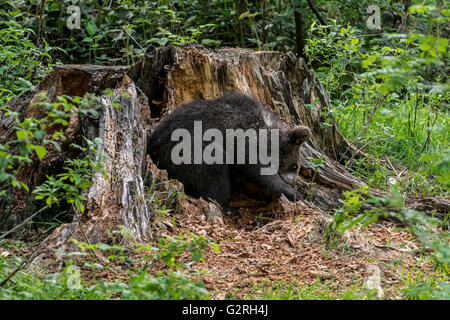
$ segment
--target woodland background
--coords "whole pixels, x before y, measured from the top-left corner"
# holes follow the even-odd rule
[[[14,120],[15,140],[0,141],[0,229],[0,299],[180,299],[184,298],[353,299],[393,298],[408,299],[450,299],[450,286],[448,281],[450,256],[448,211],[434,216],[432,210],[426,214],[406,207],[405,198],[449,200],[450,173],[449,78],[450,70],[448,48],[450,9],[445,1],[386,1],[366,0],[330,1],[314,0],[144,1],[131,0],[87,1],[44,0],[38,1],[0,0],[0,113]],[[343,240],[351,232],[374,232],[372,228],[381,228],[391,235],[415,242],[404,266],[400,257],[390,257],[383,262],[393,275],[391,282],[383,282],[384,296],[379,293],[380,284],[368,287],[364,277],[341,282],[338,275],[315,270],[305,282],[299,283],[298,276],[270,277],[262,266],[263,280],[238,287],[239,277],[229,281],[232,285],[224,287],[208,273],[209,257],[220,252],[216,240],[177,224],[185,221],[177,215],[172,192],[157,189],[155,179],[147,186],[148,204],[156,214],[154,230],[165,230],[146,243],[136,243],[126,227],[111,231],[120,241],[108,243],[76,242],[77,250],[65,254],[67,258],[57,266],[33,267],[32,258],[33,248],[61,225],[74,220],[74,212],[85,212],[86,192],[92,185],[92,178],[104,169],[96,154],[102,141],[79,139],[62,165],[64,171],[49,172],[46,181],[31,188],[20,176],[21,169],[50,152],[58,152],[63,132],[53,128],[69,126],[70,113],[76,108],[85,117],[98,117],[92,106],[100,100],[90,93],[82,97],[61,96],[46,105],[46,116],[25,119],[5,108],[15,97],[24,96],[57,66],[68,64],[91,64],[107,66],[133,66],[150,53],[161,48],[199,43],[210,50],[228,47],[268,51],[293,52],[304,60],[322,84],[330,100],[330,108],[321,126],[331,128],[334,120],[341,133],[365,157],[352,157],[345,160],[346,168],[370,187],[390,194],[382,197],[370,196],[366,187],[346,192],[341,207],[325,213],[322,238],[315,247],[320,254],[353,255],[352,247]],[[24,203],[33,203],[35,211],[29,220],[15,214],[12,205],[16,192],[23,194]],[[68,30],[66,23],[68,5],[77,4],[81,10],[81,29]],[[377,5],[381,12],[381,30],[371,30],[366,25],[369,5]],[[227,236],[245,245],[255,235],[240,232],[240,223],[236,223]],[[282,219],[282,224],[273,224],[275,232],[294,227]],[[323,159],[309,158],[312,168],[324,167]],[[385,240],[384,249],[402,252],[403,248],[390,249],[390,240]],[[376,211],[365,207],[371,203],[383,203]],[[234,263],[225,273],[240,269]],[[316,104],[312,103],[306,106],[314,112]],[[256,229],[269,225],[256,223]],[[329,258],[333,263],[342,258]],[[292,219],[299,223],[300,215]]]

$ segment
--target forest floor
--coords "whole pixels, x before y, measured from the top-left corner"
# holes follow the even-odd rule
[[[333,220],[332,215],[310,207],[300,201],[295,203],[276,198],[264,203],[250,200],[240,193],[234,193],[234,201],[247,205],[239,207],[239,215],[222,215],[211,202],[184,196],[181,183],[168,180],[167,173],[151,165],[150,171],[153,182],[148,194],[150,203],[155,213],[153,224],[153,239],[146,250],[128,250],[122,258],[110,260],[107,268],[92,268],[98,261],[99,256],[72,254],[68,259],[80,266],[86,286],[103,281],[114,282],[118,280],[126,283],[133,274],[132,270],[144,271],[155,275],[167,269],[167,265],[149,261],[160,239],[168,237],[177,238],[181,235],[194,235],[203,237],[218,245],[219,250],[209,247],[203,251],[203,259],[194,264],[190,250],[185,251],[178,259],[190,266],[189,274],[197,281],[204,283],[211,299],[403,299],[408,297],[408,290],[431,279],[437,283],[448,282],[435,268],[432,257],[412,233],[408,232],[406,226],[394,221],[384,219],[365,227],[355,227],[347,231],[341,236],[326,229]],[[64,261],[56,261],[53,255],[39,261],[33,261],[31,268],[43,275],[60,272]],[[1,249],[2,255],[28,255],[33,249],[29,243],[17,251],[10,247]],[[96,251],[105,258],[109,255]],[[119,246],[125,246],[121,240]]]
[[[300,205],[284,204],[275,209],[272,218],[266,212],[266,224],[261,223],[261,214],[256,214],[252,209],[241,209],[242,215],[238,217],[225,216],[222,223],[208,221],[197,199],[187,199],[183,201],[183,212],[167,216],[159,221],[159,234],[164,236],[187,232],[206,237],[221,246],[219,254],[211,249],[205,252],[204,261],[194,267],[209,270],[202,280],[215,298],[222,299],[227,297],[242,298],[255,293],[265,294],[264,289],[280,283],[295,283],[300,287],[321,281],[332,280],[332,289],[337,292],[353,286],[364,287],[360,285],[369,282],[379,276],[381,286],[373,285],[369,288],[383,290],[385,298],[396,298],[397,290],[402,284],[403,276],[397,270],[399,266],[405,271],[419,269],[423,273],[432,273],[432,263],[421,260],[414,255],[421,244],[412,240],[412,235],[394,223],[386,220],[373,224],[366,228],[347,231],[338,249],[326,249],[325,230],[330,218],[319,211]]]
[[[331,216],[319,210],[311,208],[301,202],[293,203],[274,198],[271,203],[240,208],[239,215],[224,215],[211,221],[211,206],[205,200],[182,197],[178,197],[174,211],[155,217],[155,234],[160,237],[189,233],[205,237],[219,245],[219,253],[209,248],[204,254],[204,261],[191,267],[195,270],[209,270],[201,278],[214,299],[235,298],[267,298],[282,297],[272,292],[286,286],[291,289],[287,296],[299,295],[302,289],[317,285],[329,291],[324,297],[333,298],[344,298],[346,293],[355,298],[367,297],[369,293],[374,298],[396,299],[406,280],[414,278],[421,274],[433,274],[433,263],[424,257],[421,245],[405,227],[396,222],[385,220],[381,220],[366,227],[347,230],[342,237],[332,240],[326,230],[329,223],[333,221]],[[169,190],[175,185],[167,183],[164,189]],[[159,177],[160,181],[167,181],[165,177]]]

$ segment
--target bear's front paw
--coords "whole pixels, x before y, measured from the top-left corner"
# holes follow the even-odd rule
[[[283,193],[290,201],[295,202],[299,200],[304,200],[304,197],[302,193],[292,188],[289,190],[287,190],[284,192]]]

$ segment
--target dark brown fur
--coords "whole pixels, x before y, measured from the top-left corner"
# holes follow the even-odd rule
[[[198,100],[182,105],[163,118],[152,134],[148,142],[147,151],[156,165],[161,169],[167,169],[170,178],[175,178],[184,184],[186,194],[194,197],[214,200],[224,208],[228,207],[231,195],[231,176],[237,176],[257,185],[272,194],[283,194],[292,201],[303,199],[302,194],[292,187],[285,175],[294,173],[299,162],[299,146],[311,136],[309,128],[302,126],[290,127],[284,123],[264,104],[245,95],[237,93],[229,93],[216,100]],[[203,125],[203,132],[211,128],[218,128],[224,136],[226,129],[263,129],[279,129],[279,152],[280,164],[278,173],[273,175],[261,175],[260,171],[262,164],[229,164],[185,164],[175,165],[171,159],[171,151],[178,141],[171,141],[172,132],[176,129],[181,128],[187,129],[193,137],[193,122],[201,120]],[[203,148],[210,143],[204,141]]]

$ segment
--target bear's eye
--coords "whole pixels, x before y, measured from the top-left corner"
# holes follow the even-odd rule
[[[297,170],[298,166],[297,165],[293,165],[292,168],[292,170]]]

